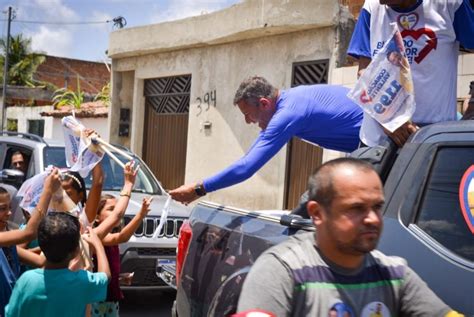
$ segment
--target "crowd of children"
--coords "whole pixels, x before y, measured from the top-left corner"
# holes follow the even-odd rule
[[[110,195],[101,196],[103,179],[101,164],[97,164],[92,171],[92,184],[87,196],[84,179],[78,173],[70,172],[60,173],[56,167],[46,178],[40,198],[34,210],[30,213],[24,210],[26,224],[17,230],[8,230],[8,220],[12,213],[10,205],[12,198],[6,190],[0,187],[0,316],[118,316],[118,301],[123,298],[120,288],[119,279],[120,269],[119,244],[128,241],[149,211],[151,198],[144,199],[141,210],[123,229],[120,225],[131,196],[138,169],[133,161],[125,164],[123,188],[118,198]],[[63,193],[63,200],[71,201],[75,205],[74,212],[51,210],[51,201],[58,197],[58,193]],[[20,263],[27,265],[21,268]]]

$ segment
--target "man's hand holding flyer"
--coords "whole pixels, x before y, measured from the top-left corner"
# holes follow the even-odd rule
[[[352,99],[356,103],[368,114],[380,123],[388,131],[392,132],[410,120],[415,110],[415,104],[413,83],[409,65],[405,52],[403,40],[396,24],[392,24],[393,30],[392,35],[382,48],[373,58],[371,62],[358,81],[353,89],[349,92],[348,97]]]

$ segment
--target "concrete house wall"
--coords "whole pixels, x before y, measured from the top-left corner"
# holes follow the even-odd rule
[[[350,23],[348,14],[334,1],[294,1],[269,0],[263,1],[247,1],[225,10],[210,14],[178,21],[116,31],[110,37],[109,54],[112,59],[112,106],[109,114],[111,125],[110,140],[128,145],[138,154],[142,152],[144,106],[143,87],[145,79],[188,74],[192,75],[186,166],[186,182],[200,181],[226,167],[245,153],[259,133],[259,128],[245,124],[242,115],[232,102],[235,91],[242,80],[249,76],[258,74],[265,77],[277,87],[288,88],[291,83],[292,64],[296,62],[319,60],[330,60],[331,69],[340,58],[339,53],[340,24]],[[209,194],[205,199],[252,209],[275,209],[282,208],[286,165],[286,146],[251,179],[235,186]],[[131,138],[118,138],[118,119],[120,107],[132,109]],[[216,104],[199,112],[197,99],[215,90]],[[210,130],[203,128],[203,122],[211,122]]]
[[[53,106],[23,107],[16,106],[16,107],[7,107],[7,118],[17,120],[18,124],[18,128],[17,132],[27,133],[29,128],[28,123],[29,120],[44,120],[44,133],[43,137],[47,139],[58,139],[62,140],[63,136],[63,131],[60,118],[40,116],[42,112],[48,112],[53,110]],[[100,117],[102,118],[79,118],[80,122],[85,126],[98,132],[104,140],[108,140],[109,131],[107,118]]]
[[[357,66],[343,67],[346,60],[346,49],[352,33],[353,20],[352,15],[357,15],[363,0],[317,0],[248,0],[218,12],[182,20],[115,31],[111,34],[108,53],[112,59],[112,106],[109,110],[110,140],[127,146],[140,155],[143,149],[145,103],[144,84],[145,79],[192,74],[186,165],[186,183],[198,181],[221,170],[242,156],[249,148],[259,132],[258,127],[245,124],[241,112],[231,104],[235,91],[242,80],[251,75],[262,75],[277,87],[286,88],[291,86],[292,63],[319,60],[329,60],[329,83],[340,84],[351,87],[356,81]],[[241,184],[209,194],[206,199],[228,205],[251,209],[281,209],[283,205],[287,159],[287,150],[284,146],[276,156],[251,178]],[[460,56],[458,96],[466,96],[469,81],[474,79],[474,54]],[[120,107],[131,109],[131,135],[126,138],[118,136]],[[198,98],[215,91],[216,104],[200,112]],[[324,150],[323,161],[344,155],[338,152]],[[204,123],[212,125],[210,129],[204,129]]]

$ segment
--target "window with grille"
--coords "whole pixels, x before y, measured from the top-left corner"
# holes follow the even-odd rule
[[[300,85],[321,84],[327,83],[328,76],[329,60],[321,60],[319,61],[311,61],[295,63],[293,64],[292,81],[292,88]]]
[[[146,99],[147,106],[151,106],[155,112],[162,114],[171,113],[189,113],[191,79],[191,75],[181,75],[183,76],[164,77],[145,80],[144,95]]]

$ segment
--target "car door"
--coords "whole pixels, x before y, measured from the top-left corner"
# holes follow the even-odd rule
[[[378,248],[387,254],[401,256],[407,259],[409,265],[425,280],[432,290],[450,306],[467,315],[474,315],[474,302],[471,295],[474,278],[474,237],[466,212],[471,213],[469,206],[463,210],[463,193],[468,193],[470,180],[466,184],[466,174],[474,164],[474,145],[472,133],[460,134],[452,133],[441,137],[437,135],[420,146],[411,159],[401,162],[407,166],[402,175],[390,175],[388,184],[385,188],[387,192],[394,192],[388,200],[384,220],[386,225]],[[390,183],[390,177],[397,178],[397,182]]]

